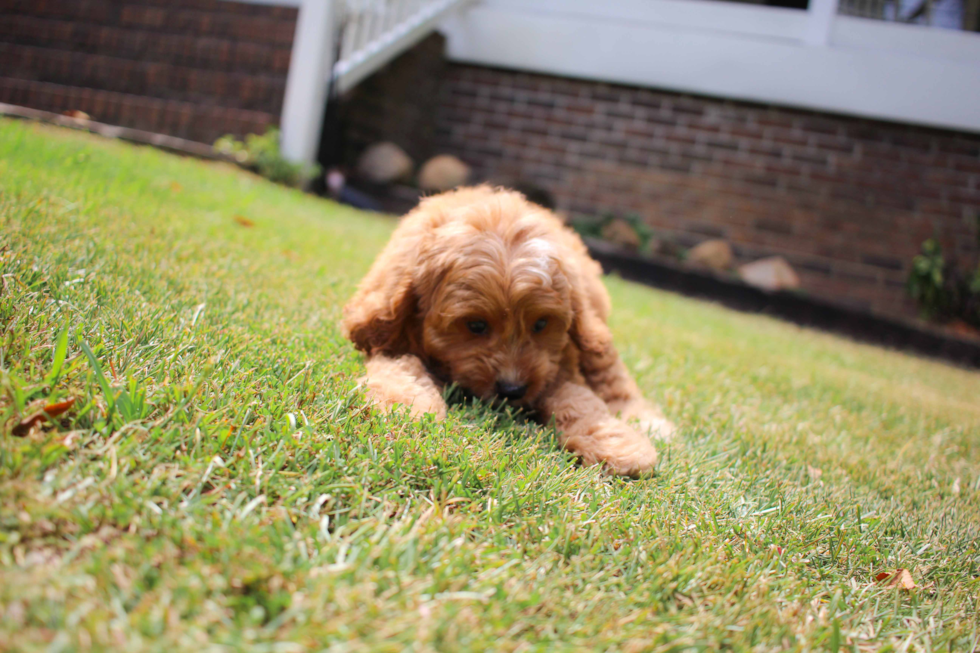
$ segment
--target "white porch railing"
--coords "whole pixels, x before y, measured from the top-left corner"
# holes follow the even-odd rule
[[[968,31],[977,31],[980,27],[977,22],[980,17],[980,0],[841,0],[839,14],[844,15],[886,21]]]
[[[439,23],[448,13],[468,3],[472,0],[348,0],[348,11],[343,23],[341,45],[338,60],[334,66],[334,78],[340,93],[348,90],[433,31]]]
[[[438,27],[448,38],[447,56],[453,61],[672,90],[976,132],[980,132],[980,34],[949,29],[928,29],[886,20],[869,20],[848,15],[889,3],[916,4],[916,0],[810,0],[808,11],[708,0],[482,0],[464,12],[455,11],[473,0],[236,0],[301,7],[282,116],[284,153],[293,160],[311,162],[316,155],[330,79],[339,92],[349,89]],[[958,0],[963,5],[964,27],[976,18],[980,0]]]
[[[301,0],[282,117],[282,145],[284,156],[295,161],[312,162],[317,154],[324,110],[330,84],[340,93],[348,90],[435,30],[444,18],[473,0]]]

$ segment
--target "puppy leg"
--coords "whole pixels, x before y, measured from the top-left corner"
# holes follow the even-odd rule
[[[362,382],[366,389],[366,394],[370,402],[384,410],[389,410],[397,404],[409,407],[412,416],[417,417],[426,413],[434,414],[438,420],[446,417],[447,407],[440,387],[429,374],[422,363],[417,357],[410,355],[394,358],[378,355],[370,358],[366,363],[367,373]]]
[[[581,371],[588,385],[609,407],[610,412],[635,425],[641,433],[648,434],[657,439],[669,439],[677,429],[663,414],[659,407],[646,400],[613,346],[609,345],[600,355],[583,353],[580,361]]]
[[[563,447],[581,456],[584,465],[604,464],[608,471],[619,475],[636,476],[651,472],[657,461],[657,454],[648,437],[612,415],[606,403],[589,388],[575,383],[566,382],[541,402],[541,414],[547,422],[554,418]]]

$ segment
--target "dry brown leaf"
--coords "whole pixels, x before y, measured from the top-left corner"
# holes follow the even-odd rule
[[[71,408],[75,402],[74,397],[67,400],[46,406],[40,411],[22,420],[18,424],[14,426],[11,432],[15,437],[23,437],[27,435],[33,427],[43,422],[59,416]]]
[[[241,226],[246,227],[255,227],[255,222],[241,215],[236,215],[232,217],[234,221]]]
[[[916,587],[916,585],[909,571],[905,569],[901,569],[895,584],[898,584],[902,589],[910,590]]]
[[[907,569],[901,568],[893,572],[881,572],[874,577],[877,582],[888,581],[888,586],[908,590],[915,589],[916,585],[910,573]]]

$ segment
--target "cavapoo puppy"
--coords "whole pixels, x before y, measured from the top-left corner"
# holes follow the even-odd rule
[[[585,465],[603,464],[610,473],[634,476],[652,471],[658,458],[649,436],[668,437],[674,429],[657,408],[646,401],[619,357],[606,324],[611,301],[600,279],[601,267],[589,257],[582,240],[549,211],[531,203],[518,193],[483,186],[463,189],[428,198],[405,217],[344,310],[343,332],[367,356],[365,386],[369,401],[384,409],[404,404],[416,415],[429,412],[442,419],[447,414],[442,388],[452,382],[486,400],[498,399],[534,412],[545,425],[554,422],[563,446],[579,456]]]

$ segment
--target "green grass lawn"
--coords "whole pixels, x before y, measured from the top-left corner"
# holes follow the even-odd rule
[[[272,185],[238,170],[33,124],[0,122],[0,650],[204,651],[407,650],[975,650],[980,637],[980,375],[611,279],[614,333],[639,383],[681,427],[653,480],[627,481],[579,467],[556,447],[554,434],[508,415],[460,405],[443,425],[369,413],[355,385],[364,363],[338,332],[340,310],[395,223]],[[20,438],[13,430],[41,407],[74,398],[71,410]],[[908,568],[917,587],[897,590],[875,576]]]

